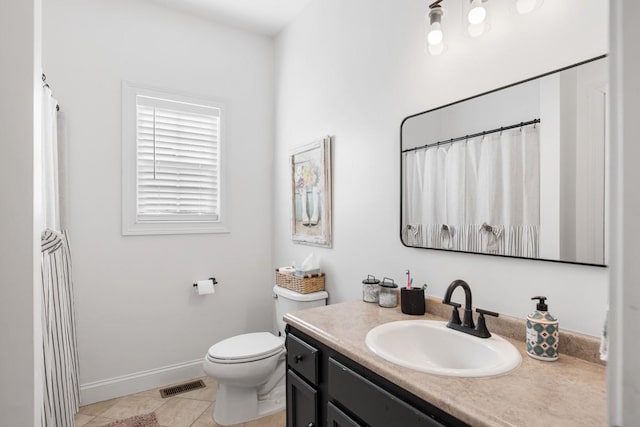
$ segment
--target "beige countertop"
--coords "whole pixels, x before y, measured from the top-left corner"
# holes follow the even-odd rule
[[[488,426],[492,427],[503,426],[523,427],[528,426],[563,427],[578,426],[603,426],[607,424],[605,369],[603,365],[591,362],[561,353],[558,362],[543,362],[527,357],[524,342],[505,337],[521,352],[522,364],[507,375],[484,378],[455,378],[438,376],[419,372],[390,363],[372,353],[365,345],[365,338],[368,331],[377,325],[398,320],[423,319],[446,320],[428,313],[423,316],[411,316],[402,314],[399,307],[394,309],[382,308],[375,304],[355,301],[314,308],[285,315],[285,321],[289,324],[408,391],[474,427]]]

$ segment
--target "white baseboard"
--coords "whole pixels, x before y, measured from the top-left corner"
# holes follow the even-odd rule
[[[204,376],[205,374],[202,367],[202,359],[195,360],[144,371],[80,385],[80,402],[82,406],[151,389]]]

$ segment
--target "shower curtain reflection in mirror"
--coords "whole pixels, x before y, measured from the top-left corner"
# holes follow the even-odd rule
[[[608,59],[602,56],[406,117],[400,126],[401,172],[401,210],[400,237],[404,245],[417,248],[459,251],[601,266],[606,265],[607,184],[608,122]]]
[[[408,245],[413,246],[532,258],[539,258],[540,202],[539,124],[524,127],[450,143],[407,152],[403,154],[404,184],[405,196],[403,238]]]

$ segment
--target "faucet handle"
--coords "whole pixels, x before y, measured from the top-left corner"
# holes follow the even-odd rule
[[[499,313],[482,309],[478,308],[476,308],[476,312],[480,314],[481,316],[483,315],[487,315],[495,317],[499,317]]]
[[[461,304],[455,302],[449,301],[448,302],[444,301],[443,300],[443,304],[449,305],[452,306],[457,309],[461,307]]]
[[[462,323],[459,314],[458,310],[461,306],[461,304],[449,301],[447,302],[443,301],[443,303],[449,305],[453,307],[452,313],[447,325],[449,326],[454,325],[459,325]]]
[[[499,315],[498,313],[478,308],[476,308],[476,312],[480,314],[477,320],[476,332],[475,335],[481,338],[487,338],[491,337],[491,334],[487,328],[484,315],[488,315],[498,317]]]

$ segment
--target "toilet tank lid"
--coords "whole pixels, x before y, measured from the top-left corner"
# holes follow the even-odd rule
[[[328,298],[328,293],[325,291],[321,291],[304,294],[290,290],[281,286],[275,285],[272,291],[277,295],[291,300],[304,302],[322,300]]]

